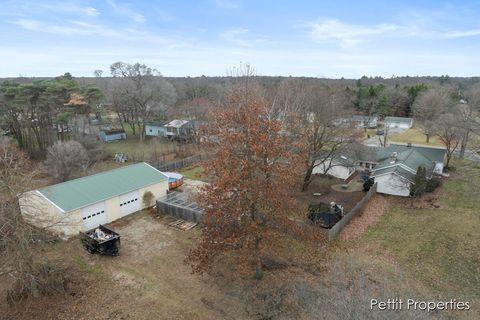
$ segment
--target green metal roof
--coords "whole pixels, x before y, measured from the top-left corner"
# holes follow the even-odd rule
[[[40,189],[38,191],[65,212],[71,211],[104,200],[168,179],[168,177],[158,170],[143,162],[112,170],[72,180]]]

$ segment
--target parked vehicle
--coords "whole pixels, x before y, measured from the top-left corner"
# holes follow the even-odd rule
[[[80,239],[83,245],[88,252],[92,254],[97,253],[104,255],[116,256],[119,254],[120,240],[120,235],[114,231],[102,225],[100,225],[96,228],[88,231],[84,233],[80,233]]]

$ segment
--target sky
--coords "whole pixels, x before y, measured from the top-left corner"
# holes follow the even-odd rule
[[[142,0],[65,0],[61,1],[37,0],[0,0],[0,77],[33,76],[55,76],[68,72],[76,76],[92,76],[95,69],[104,70],[104,75],[108,75],[110,65],[117,61],[131,63],[140,62],[157,69],[165,76],[223,76],[241,63],[250,63],[259,75],[282,76],[303,76],[337,78],[358,78],[364,76],[440,76],[480,76],[480,1],[443,1],[439,0],[367,1],[241,0],[152,1]]]

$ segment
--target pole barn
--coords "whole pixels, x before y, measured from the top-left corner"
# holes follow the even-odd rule
[[[155,200],[167,194],[168,188],[168,177],[158,170],[143,162],[57,184],[43,188],[27,192],[21,195],[19,200],[22,214],[26,221],[41,228],[46,228],[66,238],[96,227],[101,224],[109,223],[125,216],[155,204]],[[144,203],[143,196],[150,191],[153,195],[149,203]]]

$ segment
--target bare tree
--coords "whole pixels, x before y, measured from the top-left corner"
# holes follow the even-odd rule
[[[114,95],[120,97],[118,102],[127,106],[126,110],[123,108],[117,109],[117,113],[127,112],[129,121],[134,131],[136,125],[139,129],[139,136],[142,141],[145,137],[145,124],[153,119],[160,113],[165,113],[169,106],[173,105],[176,100],[176,93],[175,89],[169,82],[164,79],[158,71],[143,64],[137,63],[132,65],[124,62],[115,62],[110,68],[112,76],[123,78],[124,81],[118,83],[114,88]]]
[[[64,181],[68,180],[74,170],[78,168],[82,168],[85,169],[89,161],[87,152],[80,142],[76,141],[72,141],[64,142],[58,141],[47,150],[47,157],[46,164],[51,175],[57,181]]]
[[[441,115],[435,124],[436,130],[438,136],[444,144],[446,148],[446,155],[447,159],[445,167],[448,168],[450,163],[450,161],[460,142],[462,136],[462,132],[458,125],[458,121],[454,115],[450,113],[446,113]]]
[[[456,114],[458,120],[462,131],[462,138],[460,146],[460,153],[459,151],[460,158],[464,158],[465,153],[469,140],[471,133],[477,130],[480,131],[480,85],[477,84],[465,92],[466,101],[462,101],[457,107],[458,112]]]
[[[329,170],[332,163],[331,159],[338,155],[343,146],[352,142],[356,139],[356,133],[340,124],[337,124],[338,120],[345,116],[345,98],[338,92],[328,87],[320,88],[316,86],[311,86],[308,90],[305,107],[306,115],[304,118],[304,134],[306,141],[305,151],[307,155],[306,171],[302,187],[302,191],[306,190],[312,179],[312,174],[315,168],[319,166],[326,168],[325,173]]]
[[[444,89],[429,89],[418,96],[413,105],[413,112],[414,116],[423,126],[423,132],[426,137],[426,142],[429,143],[429,139],[434,133],[434,123],[442,113],[444,113],[452,104],[451,94]]]
[[[7,292],[7,302],[12,303],[30,296],[36,297],[40,295],[50,294],[54,292],[60,292],[66,290],[66,280],[64,270],[53,264],[42,255],[34,254],[36,241],[41,237],[45,238],[46,232],[40,232],[35,228],[26,223],[21,214],[19,200],[19,195],[31,188],[32,180],[37,171],[24,154],[9,141],[3,138],[0,142],[0,251],[2,258],[0,265],[0,275],[7,274],[14,280]]]

